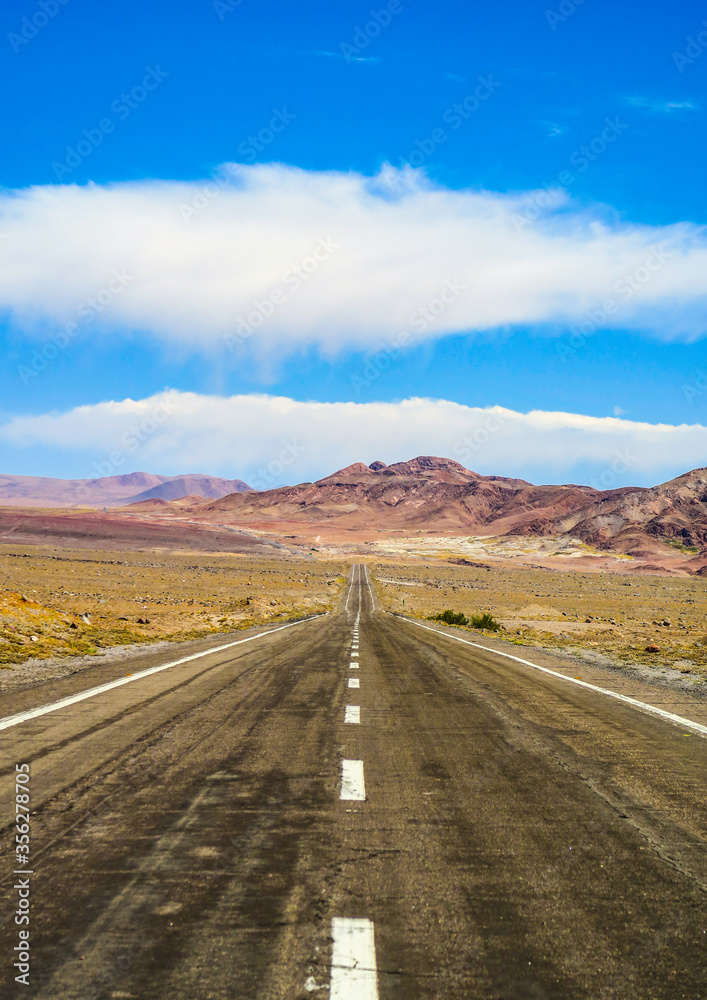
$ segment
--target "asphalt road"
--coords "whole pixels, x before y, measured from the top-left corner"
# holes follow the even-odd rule
[[[0,803],[4,828],[0,921],[0,996],[52,999],[267,1000],[271,998],[522,1000],[705,998],[707,852],[706,739],[613,699],[430,632],[378,610],[364,570],[356,567],[347,601],[338,612],[154,672],[62,708],[0,728]],[[118,679],[125,665],[94,670],[2,699],[0,713],[5,718]],[[14,876],[14,776],[17,763],[30,765],[30,875]],[[30,986],[15,983],[17,887],[27,881],[30,889]],[[132,673],[170,662],[148,651],[137,654]]]

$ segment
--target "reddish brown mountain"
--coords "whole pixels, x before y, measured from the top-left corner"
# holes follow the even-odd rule
[[[562,532],[571,534],[599,548],[611,548],[638,556],[651,555],[655,550],[655,543],[660,542],[697,548],[701,551],[707,550],[707,468],[693,470],[663,484],[648,489],[632,488],[597,493],[591,505],[570,517],[558,520],[557,525]]]
[[[190,524],[242,526],[286,535],[293,532],[309,539],[322,532],[330,539],[414,534],[499,536],[510,535],[573,537],[608,553],[619,552],[655,561],[673,555],[688,569],[699,570],[707,558],[707,469],[697,469],[653,488],[628,487],[607,492],[580,485],[535,485],[519,479],[480,475],[451,460],[431,456],[387,466],[382,462],[354,464],[316,482],[256,493],[240,481],[204,476],[161,477],[143,473],[88,481],[35,480],[0,476],[0,505],[68,506],[72,505],[121,506],[139,503],[134,512],[165,521],[188,514]],[[684,564],[690,549],[696,549],[695,558]]]
[[[537,486],[520,479],[479,475],[450,459],[422,457],[388,466],[384,462],[356,463],[318,481],[256,493],[235,494],[199,507],[198,515],[207,519],[265,526],[282,522],[341,527],[346,530],[423,531],[435,534],[518,535],[569,535],[600,548],[644,556],[665,550],[665,542],[707,550],[707,470],[700,468],[654,488],[629,487],[605,492],[578,485]]]
[[[383,462],[357,463],[316,482],[244,495],[233,495],[201,508],[204,513],[229,514],[233,520],[245,521],[289,520],[303,522],[337,521],[346,528],[419,529],[436,532],[504,534],[511,533],[545,533],[545,525],[559,515],[566,515],[587,507],[591,495],[601,495],[587,486],[534,486],[525,480],[481,475],[466,469],[454,460],[431,457],[420,457],[410,461],[387,466]]]

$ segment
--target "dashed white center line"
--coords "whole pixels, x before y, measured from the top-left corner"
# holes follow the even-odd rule
[[[360,706],[348,705],[345,708],[345,717],[344,722],[350,724],[360,724]]]
[[[340,797],[341,800],[352,801],[364,801],[366,797],[364,777],[364,764],[362,760],[342,760],[342,775]]]
[[[331,965],[330,1000],[378,1000],[378,996],[374,928],[373,922],[367,919],[333,918],[331,928],[331,935],[333,940]]]
[[[355,677],[350,677],[348,680],[348,688],[360,688],[359,678]]]
[[[350,661],[349,666],[350,669],[359,669],[359,663],[355,661]]]
[[[353,652],[352,650],[351,655],[352,658],[360,656],[358,652]]]

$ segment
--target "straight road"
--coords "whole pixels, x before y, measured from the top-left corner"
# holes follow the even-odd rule
[[[80,675],[3,700],[0,715],[17,717],[0,732],[0,798],[4,828],[0,926],[0,995],[61,1000],[181,1000],[331,997],[335,1000],[446,998],[482,1000],[655,1000],[705,997],[707,854],[706,741],[698,732],[381,612],[365,567],[357,566],[339,612],[173,665],[35,717],[19,714],[114,679],[126,668]],[[31,793],[30,986],[14,983],[17,899],[12,806],[16,763],[29,763]],[[170,661],[144,651],[136,656],[133,674]]]

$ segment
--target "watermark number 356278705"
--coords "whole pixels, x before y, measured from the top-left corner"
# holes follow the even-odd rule
[[[14,888],[17,892],[17,907],[15,913],[15,924],[18,929],[18,942],[13,949],[13,965],[17,970],[15,981],[24,985],[29,985],[30,960],[30,934],[29,930],[30,918],[30,877],[33,873],[30,868],[30,783],[29,764],[16,764],[15,787],[15,809],[16,813],[15,828],[15,875],[22,876],[17,878]]]

